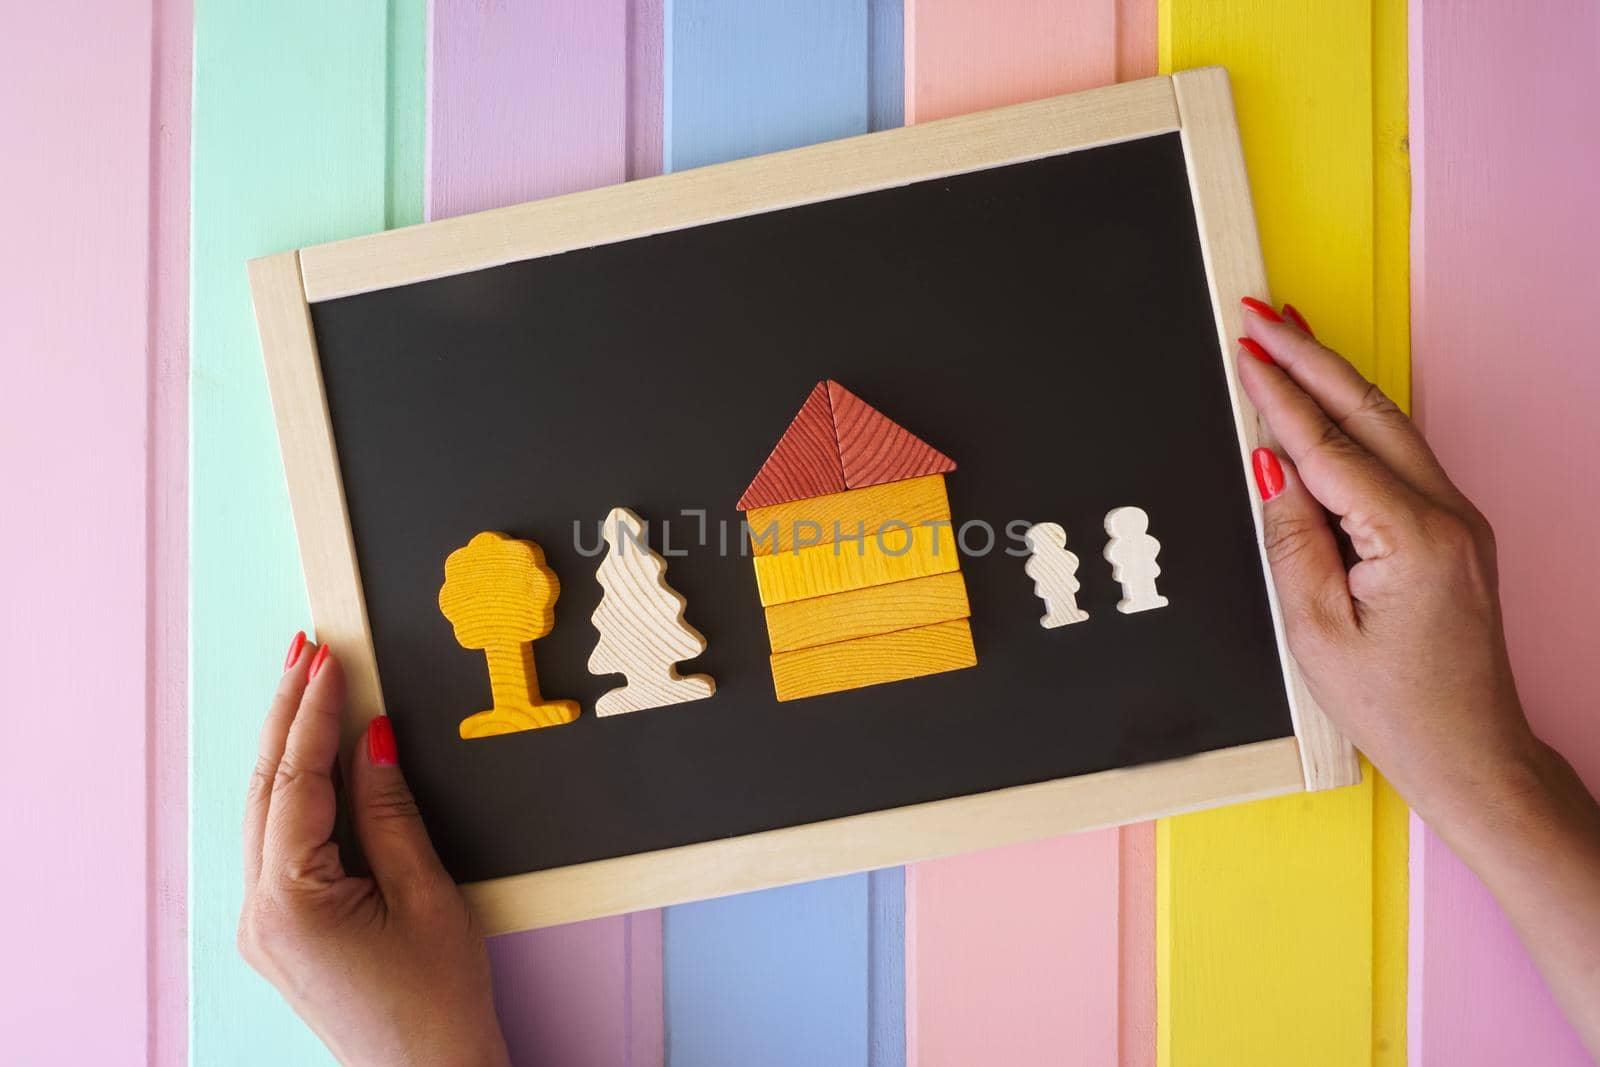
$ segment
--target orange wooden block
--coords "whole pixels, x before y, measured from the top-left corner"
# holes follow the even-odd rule
[[[798,541],[807,545],[833,543],[838,536],[849,537],[864,529],[871,536],[890,522],[917,525],[951,519],[943,475],[932,475],[878,486],[823,495],[750,510],[746,516],[752,553],[758,557],[793,551]]]
[[[771,655],[771,666],[776,694],[780,702],[896,681],[975,666],[977,661],[969,624],[966,618],[952,621]]]
[[[959,550],[950,526],[925,525],[912,528],[893,527],[858,541],[842,541],[754,559],[759,594],[764,607],[959,570]]]
[[[971,614],[963,577],[957,571],[826,596],[774,605],[765,612],[772,653],[781,653],[965,618]]]

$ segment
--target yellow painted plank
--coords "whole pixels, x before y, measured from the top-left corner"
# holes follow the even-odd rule
[[[1166,1067],[1197,1064],[1401,1067],[1405,1060],[1406,810],[1389,786],[1367,766],[1362,786],[1162,820],[1157,833],[1157,946],[1158,1062]],[[1272,0],[1160,0],[1159,50],[1163,72],[1217,63],[1230,69],[1273,299],[1297,304],[1323,339],[1349,356],[1402,405],[1409,400],[1405,0],[1287,4]]]
[[[778,701],[785,701],[902,680],[977,665],[969,622],[965,618],[947,622],[773,655],[770,662]]]
[[[900,522],[912,526],[951,519],[943,474],[936,474],[749,510],[746,515],[753,555],[762,556],[793,551],[798,540],[802,545],[829,544],[862,530],[872,536],[886,523]]]
[[[862,539],[812,546],[793,551],[754,559],[760,599],[764,607],[958,570],[959,555],[952,530],[947,526],[924,525],[911,528],[893,527]]]
[[[765,611],[772,653],[780,653],[969,617],[970,611],[964,580],[959,570],[885,585],[874,586],[843,593],[774,605]]]

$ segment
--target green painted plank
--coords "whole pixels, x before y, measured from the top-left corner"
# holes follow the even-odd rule
[[[259,724],[290,636],[309,616],[243,264],[254,256],[420,219],[423,0],[392,0],[390,5],[278,0],[271,5],[200,0],[196,3],[192,145],[191,314],[190,896],[191,1062],[197,1064],[322,1064],[332,1060],[273,990],[245,966],[235,951],[235,929],[242,893],[239,829]]]

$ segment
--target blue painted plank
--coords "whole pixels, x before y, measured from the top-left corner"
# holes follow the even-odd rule
[[[904,872],[892,869],[667,909],[663,922],[667,1062],[692,1067],[816,1067],[905,1067]],[[903,114],[903,17],[901,0],[665,0],[663,147],[665,170],[678,170],[901,125]]]

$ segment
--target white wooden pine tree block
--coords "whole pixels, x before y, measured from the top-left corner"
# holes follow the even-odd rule
[[[1075,598],[1081,586],[1075,575],[1080,562],[1077,556],[1066,549],[1066,531],[1057,523],[1041,523],[1030,526],[1024,535],[1031,554],[1025,566],[1025,573],[1035,581],[1034,592],[1045,603],[1046,612],[1040,619],[1041,627],[1054,628],[1084,621],[1089,618],[1088,613],[1079,608]]]
[[[595,574],[605,593],[591,619],[601,636],[587,663],[591,674],[624,674],[627,684],[604,693],[596,702],[596,715],[606,716],[706,698],[715,693],[715,681],[707,675],[680,676],[676,664],[704,653],[707,640],[683,619],[687,601],[664,581],[665,561],[646,546],[643,521],[628,508],[614,508],[606,517],[603,535],[609,549]]]
[[[1103,554],[1105,559],[1112,564],[1113,578],[1122,585],[1123,597],[1116,606],[1119,612],[1132,613],[1160,608],[1169,604],[1168,599],[1157,592],[1155,580],[1161,571],[1155,560],[1160,549],[1160,542],[1148,533],[1148,516],[1140,507],[1119,507],[1107,513],[1104,526],[1109,538]]]

